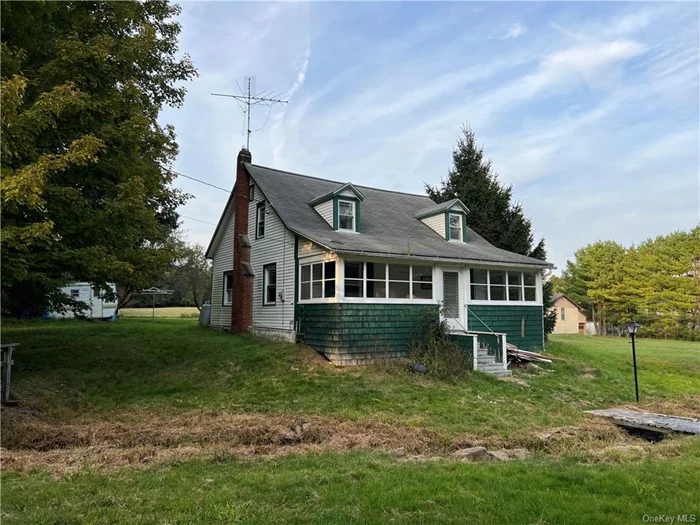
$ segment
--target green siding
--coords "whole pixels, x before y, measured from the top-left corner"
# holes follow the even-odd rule
[[[469,359],[473,359],[473,342],[474,336],[470,336],[465,334],[450,334],[449,339],[458,346]]]
[[[542,306],[510,306],[470,305],[468,309],[468,329],[475,331],[486,331],[503,332],[507,334],[507,342],[526,350],[544,349],[543,330],[543,321]],[[522,332],[524,319],[524,334]]]
[[[305,343],[326,355],[333,361],[347,362],[354,360],[361,362],[379,358],[408,356],[409,347],[415,336],[415,332],[423,316],[430,312],[436,312],[438,307],[433,305],[325,303],[321,304],[305,304],[297,305],[296,312]]]

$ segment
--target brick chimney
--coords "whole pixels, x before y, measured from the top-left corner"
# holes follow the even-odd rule
[[[249,194],[250,176],[243,164],[252,162],[251,152],[244,148],[238,154],[237,163],[236,180],[234,188],[234,214],[233,287],[231,329],[232,333],[245,333],[252,324],[253,284],[253,276],[245,274],[242,262],[250,262],[250,247],[241,241],[241,235],[248,235],[249,203]]]

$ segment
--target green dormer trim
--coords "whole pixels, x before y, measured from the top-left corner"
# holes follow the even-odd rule
[[[365,196],[351,183],[346,183],[341,186],[335,190],[321,196],[315,198],[307,203],[312,207],[327,201],[338,196],[345,191],[349,191],[353,193],[356,200],[363,201]],[[352,199],[352,197],[347,197],[348,199]],[[342,198],[346,198],[344,195]]]
[[[452,210],[461,212],[465,214],[469,213],[469,209],[458,199],[456,198],[449,201],[431,206],[417,211],[414,216],[418,219],[422,219],[437,215]],[[454,210],[456,206],[457,210]]]

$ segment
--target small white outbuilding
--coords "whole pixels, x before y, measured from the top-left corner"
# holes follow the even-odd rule
[[[99,287],[88,282],[75,282],[62,287],[61,291],[73,299],[87,304],[88,308],[79,313],[82,316],[94,319],[108,319],[113,317],[117,310],[117,305],[116,300],[108,300],[104,298],[104,290]],[[50,316],[54,318],[70,318],[75,317],[75,313],[71,308],[67,308],[65,312],[50,312]],[[116,295],[116,286],[113,284],[109,284],[111,292]]]

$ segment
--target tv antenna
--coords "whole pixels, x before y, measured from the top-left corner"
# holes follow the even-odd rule
[[[243,112],[247,117],[246,149],[249,150],[250,136],[253,131],[259,131],[264,129],[273,107],[288,103],[287,98],[271,90],[254,94],[255,89],[253,85],[254,77],[245,77],[244,83],[245,89],[241,87],[237,80],[236,83],[240,91],[240,95],[236,95],[216,93],[212,93],[212,95],[233,98],[237,101]],[[251,130],[251,113],[252,107],[258,105],[263,105],[269,107],[268,115],[262,127],[255,130]]]

